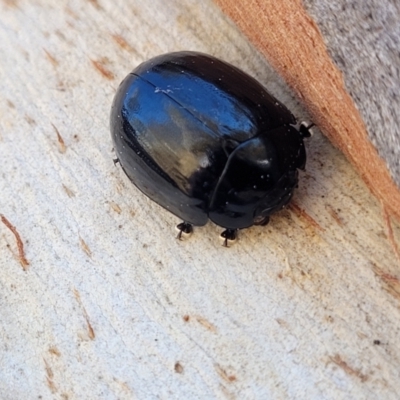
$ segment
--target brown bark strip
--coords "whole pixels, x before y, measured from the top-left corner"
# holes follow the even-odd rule
[[[398,261],[400,262],[400,251],[395,239],[392,227],[391,221],[386,209],[384,207],[383,209],[383,216],[387,231],[387,235],[390,243],[396,256]]]
[[[2,222],[14,235],[16,240],[18,251],[19,257],[19,261],[24,271],[28,270],[29,263],[25,256],[24,247],[24,245],[19,233],[14,225],[12,225],[10,221],[2,214],[0,214],[0,217]]]
[[[309,215],[297,204],[293,201],[291,201],[287,207],[289,209],[293,211],[296,215],[302,219],[310,226],[319,230],[325,231],[324,230],[324,228],[323,228]]]
[[[74,295],[76,299],[81,307],[87,324],[88,331],[88,335],[89,339],[94,340],[95,338],[95,333],[93,328],[90,322],[89,316],[83,304],[79,293],[78,290],[74,289]]]
[[[109,70],[107,68],[104,64],[104,62],[100,60],[101,61],[95,60],[91,60],[92,64],[99,73],[104,77],[109,80],[113,80],[114,78],[114,74]]]
[[[368,138],[365,125],[351,98],[345,88],[341,73],[333,63],[329,56],[322,36],[316,24],[306,12],[301,0],[243,0],[239,1],[225,0],[214,0],[222,9],[242,30],[278,71],[306,105],[314,122],[345,155],[355,167],[373,194],[381,201],[388,212],[400,219],[400,191],[392,179],[385,163],[380,157]]]
[[[336,356],[330,358],[330,360],[344,370],[348,375],[352,375],[357,377],[363,382],[367,381],[369,377],[365,375],[360,372],[361,371],[350,366],[347,362],[343,360],[339,354],[334,355]]]
[[[60,152],[62,154],[66,152],[66,146],[64,141],[56,126],[53,123],[52,125],[54,130],[55,130],[57,137],[58,144],[58,148]]]

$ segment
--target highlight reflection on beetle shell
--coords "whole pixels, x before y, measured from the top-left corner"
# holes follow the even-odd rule
[[[111,111],[111,133],[120,164],[131,181],[150,198],[183,220],[194,225],[204,225],[208,219],[225,228],[232,229],[245,228],[259,223],[288,203],[298,180],[298,169],[304,168],[306,159],[303,137],[295,127],[296,121],[291,112],[270,94],[254,79],[235,67],[208,55],[194,52],[177,52],[159,56],[141,64],[124,79],[117,91]]]

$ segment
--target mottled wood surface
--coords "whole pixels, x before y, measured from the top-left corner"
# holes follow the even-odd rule
[[[220,229],[212,224],[196,229],[192,239],[182,243],[174,240],[174,225],[179,221],[140,194],[112,161],[114,156],[108,125],[110,104],[118,84],[131,69],[145,59],[164,52],[187,49],[207,52],[239,66],[257,78],[301,119],[309,118],[306,111],[258,52],[211,1],[176,0],[143,2],[79,1],[4,1],[0,1],[0,272],[0,399],[79,399],[86,398],[125,399],[181,398],[296,399],[396,399],[400,398],[400,279],[399,260],[395,253],[400,241],[400,226],[382,213],[381,207],[349,163],[318,130],[307,143],[308,163],[290,208],[274,216],[266,228],[257,227],[241,232],[239,243],[227,250],[217,241]],[[387,131],[395,131],[395,119],[385,119]],[[360,89],[358,98],[368,103],[367,94]]]

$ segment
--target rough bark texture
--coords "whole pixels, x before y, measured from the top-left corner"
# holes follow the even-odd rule
[[[269,225],[241,231],[238,243],[230,249],[223,248],[217,238],[222,229],[212,224],[196,229],[189,241],[176,242],[174,225],[180,221],[144,197],[114,164],[108,119],[112,99],[120,81],[139,63],[157,54],[186,49],[206,52],[239,66],[258,79],[301,120],[309,117],[284,83],[228,17],[212,1],[184,0],[90,0],[0,0],[0,399],[306,399],[399,399],[400,272],[395,250],[400,238],[400,227],[381,214],[381,206],[343,155],[318,131],[307,142],[308,161],[290,207],[273,216]],[[358,99],[366,105],[371,96],[360,90]],[[396,130],[393,118],[385,121],[387,132]]]
[[[394,182],[385,164],[368,137],[365,125],[352,99],[346,90],[341,72],[331,60],[319,29],[304,7],[302,0],[285,0],[281,1],[269,0],[244,0],[239,2],[230,0],[215,0],[221,7],[238,25],[260,51],[267,56],[272,65],[278,70],[304,103],[305,103],[313,121],[346,156],[350,160],[370,189],[390,213],[400,219],[400,190]]]

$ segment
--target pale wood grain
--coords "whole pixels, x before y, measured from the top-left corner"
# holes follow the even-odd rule
[[[5,399],[64,398],[146,399],[159,398],[332,399],[399,398],[400,272],[379,204],[347,161],[318,131],[306,144],[309,156],[306,173],[302,173],[293,206],[273,217],[269,226],[242,231],[238,245],[224,250],[216,239],[221,229],[211,224],[197,229],[190,241],[178,242],[173,238],[176,219],[140,194],[114,164],[108,118],[111,101],[120,80],[139,62],[159,53],[185,49],[205,51],[239,66],[259,79],[301,119],[308,117],[279,78],[244,37],[212,2],[188,0],[142,1],[0,1],[0,161],[0,212],[19,231],[29,269],[23,271],[14,234],[0,223],[0,397]],[[393,224],[393,240],[400,241],[400,226]]]

